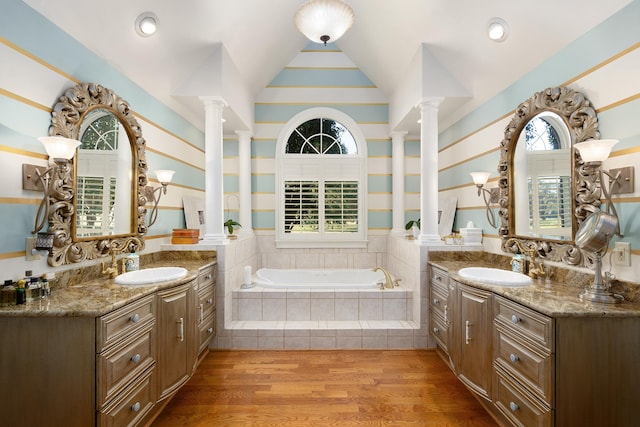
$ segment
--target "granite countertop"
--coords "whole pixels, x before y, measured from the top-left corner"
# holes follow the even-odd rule
[[[508,269],[504,266],[493,264],[485,260],[476,260],[470,264],[468,260],[437,260],[429,262],[434,266],[448,271],[449,277],[461,283],[489,291],[526,306],[546,315],[557,318],[568,317],[640,317],[640,304],[626,301],[618,304],[600,304],[580,301],[579,296],[585,286],[570,286],[559,280],[551,280],[547,282],[543,279],[534,279],[533,284],[525,287],[506,287],[487,284],[461,277],[457,272],[461,269],[467,267],[490,267]]]
[[[41,299],[24,304],[5,307],[0,307],[0,316],[23,316],[30,317],[45,316],[98,317],[161,289],[170,288],[189,281],[197,277],[201,269],[216,264],[215,256],[209,258],[195,257],[198,259],[182,259],[175,257],[168,256],[163,258],[150,258],[141,262],[141,269],[168,266],[179,266],[187,269],[187,274],[183,278],[141,286],[128,286],[115,284],[115,280],[104,276],[96,276],[94,271],[85,272],[80,270],[76,275],[82,279],[66,280],[73,283],[62,284],[59,288],[52,290],[50,297]]]

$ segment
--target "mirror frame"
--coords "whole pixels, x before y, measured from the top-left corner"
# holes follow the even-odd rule
[[[141,129],[127,101],[121,98],[111,90],[95,83],[82,83],[66,90],[53,108],[49,135],[77,139],[80,125],[87,112],[100,108],[107,110],[114,114],[125,128],[132,150],[132,230],[138,231],[126,234],[75,238],[75,198],[76,188],[75,173],[76,169],[74,161],[74,173],[54,185],[65,191],[53,191],[49,201],[50,211],[48,232],[53,234],[53,247],[49,253],[48,264],[54,266],[75,263],[107,256],[111,250],[118,252],[124,252],[132,246],[138,251],[144,248],[144,236],[148,230],[145,223],[146,206],[145,188],[147,184],[147,166],[145,152],[146,143],[142,135]]]
[[[599,138],[597,115],[589,100],[581,93],[567,87],[550,87],[535,94],[518,106],[511,120],[505,129],[498,169],[500,175],[498,183],[499,189],[499,215],[501,219],[499,234],[502,239],[501,250],[511,253],[519,253],[518,243],[526,248],[536,250],[540,257],[552,261],[560,261],[570,265],[590,265],[593,261],[591,256],[574,245],[576,231],[589,214],[600,209],[600,192],[595,171],[585,168],[578,151],[574,147],[576,143]],[[569,129],[572,151],[572,201],[573,215],[571,240],[556,240],[515,235],[514,198],[514,172],[512,167],[515,150],[521,132],[529,121],[542,112],[552,112],[561,117]]]

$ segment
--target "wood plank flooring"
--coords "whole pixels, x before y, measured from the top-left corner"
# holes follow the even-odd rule
[[[152,427],[199,426],[261,427],[274,426],[439,426],[497,426],[494,421],[433,350],[305,350],[301,351],[212,351],[204,360],[191,380],[181,389],[155,421]]]

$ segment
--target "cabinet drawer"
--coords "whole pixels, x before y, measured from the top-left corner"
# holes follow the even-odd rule
[[[448,348],[449,344],[448,335],[448,326],[444,320],[435,313],[431,313],[430,319],[431,331],[430,331],[435,340],[442,349],[448,354],[449,352]]]
[[[198,329],[199,333],[199,343],[198,354],[207,348],[210,342],[211,337],[215,336],[215,310],[211,315],[205,318],[203,322],[199,325]]]
[[[495,301],[495,311],[496,319],[512,328],[522,334],[533,339],[538,342],[549,351],[553,353],[554,338],[553,323],[552,318],[546,316],[497,295]]]
[[[98,353],[114,343],[122,337],[130,335],[146,323],[151,321],[155,321],[155,295],[150,295],[143,298],[105,315],[97,319],[96,332],[96,345]]]
[[[151,409],[154,405],[155,401],[155,367],[152,367],[146,372],[119,398],[98,414],[99,427],[116,427],[136,425]]]
[[[215,285],[212,281],[205,285],[200,285],[198,292],[197,306],[198,314],[198,324],[200,323],[214,311],[215,307]]]
[[[430,304],[432,311],[436,313],[446,321],[448,318],[448,312],[449,308],[447,304],[447,298],[446,294],[439,292],[437,288],[432,288],[430,295]]]
[[[98,355],[97,366],[97,404],[99,409],[120,392],[137,376],[155,363],[155,332],[153,323],[148,323],[141,333],[136,334],[119,343],[108,350]]]
[[[215,265],[214,265],[201,270],[198,276],[198,283],[199,287],[201,287],[209,283],[214,283],[216,279],[216,272]]]
[[[513,382],[498,369],[496,369],[495,386],[495,405],[515,426],[530,427],[543,427],[552,426],[553,418],[553,411],[546,405],[527,395],[525,391]]]
[[[431,266],[430,271],[430,280],[432,287],[434,286],[440,288],[442,293],[446,296],[448,296],[447,284],[448,278],[448,273],[444,270]]]
[[[495,342],[495,363],[500,366],[507,372],[517,378],[525,387],[529,389],[538,397],[551,406],[553,399],[552,393],[553,377],[553,355],[543,349],[529,344],[512,332],[497,323],[494,330]]]

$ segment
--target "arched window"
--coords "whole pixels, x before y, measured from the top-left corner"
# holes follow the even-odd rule
[[[296,115],[283,129],[278,140],[277,159],[277,188],[276,243],[278,247],[363,247],[366,243],[366,141],[359,127],[351,118],[340,111],[326,108],[314,108]]]

